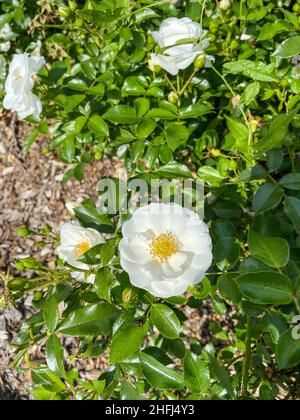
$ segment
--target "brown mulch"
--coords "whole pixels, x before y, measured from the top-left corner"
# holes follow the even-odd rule
[[[116,159],[105,159],[86,166],[85,171],[85,178],[83,182],[73,180],[64,185],[62,184],[63,175],[71,166],[60,163],[54,153],[43,153],[43,149],[48,147],[49,139],[41,137],[32,147],[29,153],[25,158],[22,149],[22,145],[27,135],[32,129],[30,125],[17,121],[16,116],[4,111],[0,111],[0,249],[0,271],[5,272],[9,269],[13,274],[17,273],[12,262],[17,258],[28,256],[34,256],[45,263],[54,264],[53,248],[50,244],[41,250],[38,249],[36,241],[30,238],[20,238],[15,231],[17,227],[26,226],[32,229],[48,225],[57,231],[62,223],[73,218],[66,207],[66,203],[73,202],[79,203],[87,197],[96,198],[96,186],[99,179],[104,176],[113,175],[122,172],[122,164]],[[31,314],[32,309],[29,298],[17,304],[17,309],[7,308],[0,311],[0,399],[19,399],[28,398],[28,388],[30,380],[28,376],[20,375],[7,367],[13,359],[13,349],[11,345],[25,317]],[[88,363],[83,367],[86,371],[86,377],[95,376],[101,365],[101,361],[97,360],[93,364]],[[71,343],[65,343],[74,349],[77,344],[75,340]]]

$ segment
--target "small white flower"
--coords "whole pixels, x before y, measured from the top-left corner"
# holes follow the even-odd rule
[[[42,110],[42,105],[40,100],[32,91],[34,85],[33,76],[37,74],[44,65],[45,61],[43,57],[30,56],[26,54],[15,54],[9,68],[9,73],[6,80],[5,85],[6,96],[5,97],[3,103],[4,108],[17,112],[20,119],[24,119],[29,116],[32,115],[38,118]]]
[[[106,242],[99,232],[93,229],[81,227],[77,222],[68,222],[63,225],[60,232],[61,238],[61,244],[57,248],[55,252],[65,263],[76,269],[88,271],[90,270],[90,266],[79,261],[82,256],[90,249],[97,245]],[[85,272],[71,272],[72,277],[80,281],[84,280],[85,276]],[[89,275],[87,279],[88,282],[93,282],[96,276],[92,275]]]
[[[5,38],[10,34],[12,33],[12,29],[10,25],[7,23],[1,28],[0,33],[0,38]]]
[[[156,297],[166,298],[183,294],[190,285],[197,284],[205,277],[205,273],[212,261],[212,247],[208,227],[199,217],[197,213],[176,204],[163,204],[154,203],[137,209],[131,219],[123,224],[123,237],[119,246],[122,267],[129,275],[131,283],[135,286],[146,290]]]
[[[174,18],[169,18],[163,21],[160,26],[159,31],[152,32],[153,37],[161,49],[164,49],[163,53],[159,54],[151,54],[151,57],[154,64],[158,65],[172,75],[177,75],[179,71],[185,69],[194,62],[197,56],[203,54],[203,50],[209,46],[209,41],[205,39],[198,41],[202,32],[201,24],[194,22],[189,18],[185,17],[180,19]],[[181,41],[186,41],[186,43],[178,44]],[[209,66],[209,60],[207,60],[206,66]]]
[[[221,0],[219,4],[219,7],[220,9],[225,11],[229,9],[230,7],[230,0]]]

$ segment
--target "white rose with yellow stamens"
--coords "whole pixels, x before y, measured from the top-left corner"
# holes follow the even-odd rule
[[[212,247],[208,227],[199,217],[197,213],[176,204],[163,204],[153,203],[137,210],[129,221],[125,222],[123,226],[123,237],[119,246],[122,267],[129,275],[131,283],[135,286],[146,290],[156,297],[166,298],[183,294],[189,286],[199,283],[205,276],[206,270],[210,267],[212,260]]]
[[[92,248],[97,245],[106,242],[99,232],[93,229],[83,227],[76,222],[68,222],[63,225],[60,232],[61,242],[60,246],[57,246],[56,253],[62,261],[75,268],[82,270],[89,271],[91,267],[87,264],[80,262],[81,257]],[[81,272],[71,272],[72,277],[78,280],[84,280],[85,273]],[[94,275],[89,275],[87,279],[88,283],[94,281]]]

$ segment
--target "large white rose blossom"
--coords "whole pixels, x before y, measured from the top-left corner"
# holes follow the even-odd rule
[[[38,118],[42,110],[42,105],[40,99],[32,91],[34,84],[33,78],[45,64],[45,60],[43,57],[35,56],[31,56],[26,53],[22,54],[15,54],[9,68],[9,73],[6,80],[5,85],[6,96],[5,97],[3,103],[4,108],[17,112],[20,119],[24,119],[31,115]]]
[[[86,228],[82,227],[78,222],[68,222],[63,224],[60,231],[60,246],[57,247],[55,252],[63,261],[75,269],[84,270],[84,271],[77,271],[71,272],[72,277],[81,282],[86,277],[84,272],[88,272],[91,267],[88,265],[79,261],[84,254],[96,245],[106,242],[105,241],[101,234],[94,229]],[[87,282],[92,283],[96,277],[92,274],[87,276]]]
[[[153,37],[163,51],[159,54],[151,54],[151,58],[153,63],[161,67],[169,73],[173,75],[177,75],[179,71],[185,69],[194,62],[197,56],[204,54],[204,50],[209,46],[209,41],[205,39],[200,40],[202,29],[200,24],[191,20],[190,18],[185,17],[180,19],[174,18],[169,18],[163,21],[160,26],[159,31],[152,32]],[[208,56],[205,63],[206,68],[210,65],[210,60],[213,60],[213,57]]]
[[[146,290],[156,297],[167,298],[183,294],[189,286],[199,283],[205,276],[206,270],[210,267],[212,260],[212,247],[208,227],[200,218],[198,214],[177,204],[166,204],[152,203],[136,210],[130,220],[124,223],[122,232],[123,236],[119,246],[122,267],[129,275],[131,283],[135,286]]]

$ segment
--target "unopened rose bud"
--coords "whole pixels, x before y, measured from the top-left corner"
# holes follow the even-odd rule
[[[231,100],[233,108],[237,108],[240,104],[240,99],[241,99],[240,95],[236,95],[234,96],[233,96]]]
[[[64,18],[68,18],[70,16],[71,12],[70,8],[66,6],[60,6],[58,9],[58,15]]]
[[[211,149],[210,152],[211,156],[215,157],[219,157],[221,154],[220,150],[216,149]]]
[[[124,290],[123,295],[123,302],[125,303],[129,303],[132,297],[132,290],[127,288],[127,289]]]
[[[168,96],[168,101],[172,104],[176,105],[178,102],[179,97],[175,92],[171,91]]]
[[[194,65],[196,69],[202,69],[204,66],[206,61],[206,57],[203,53],[202,55],[199,55],[196,59]]]

